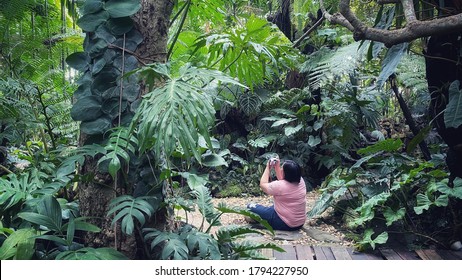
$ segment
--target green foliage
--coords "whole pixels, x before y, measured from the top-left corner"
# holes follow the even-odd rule
[[[56,260],[129,260],[125,255],[118,251],[113,248],[82,248],[75,251],[65,251],[60,253],[56,256]]]
[[[28,229],[20,229],[11,233],[3,243],[0,248],[0,260],[14,259],[19,260],[26,260],[31,259],[34,252],[34,250],[36,231],[33,229]]]
[[[270,78],[274,75],[279,75],[279,64],[289,63],[289,58],[297,56],[287,45],[287,41],[282,40],[279,32],[265,20],[252,16],[246,22],[244,26],[231,29],[219,34],[208,34],[198,38],[195,52],[201,48],[208,48],[209,57],[207,63],[211,66],[218,64],[218,69],[222,71],[228,71],[231,76],[236,77],[243,83],[253,89],[258,85],[262,85],[266,77]]]
[[[132,235],[135,229],[135,218],[137,220],[142,228],[146,220],[145,215],[149,218],[153,215],[158,207],[158,202],[155,200],[154,208],[148,200],[153,201],[151,197],[139,197],[135,198],[128,195],[123,195],[125,196],[120,196],[112,200],[109,206],[108,216],[117,213],[114,217],[112,223],[114,224],[121,219],[121,227],[123,232],[128,235]]]
[[[387,232],[383,232],[377,236],[373,239],[372,236],[374,233],[375,232],[371,229],[367,229],[365,232],[363,237],[362,240],[360,240],[358,244],[362,247],[369,246],[374,250],[376,245],[379,244],[384,244],[387,242],[388,238],[388,234]]]
[[[133,50],[141,43],[143,39],[140,33],[133,28],[133,22],[129,17],[137,12],[141,6],[139,1],[133,1],[111,0],[106,2],[96,0],[85,2],[81,9],[83,15],[77,22],[84,32],[88,32],[83,51],[76,52],[68,56],[66,60],[67,64],[84,74],[77,81],[78,87],[74,94],[77,100],[73,106],[71,114],[74,120],[81,121],[81,131],[88,135],[102,135],[112,127],[114,119],[118,119],[118,125],[124,125],[130,122],[135,109],[131,104],[138,99],[139,89],[136,78],[128,79],[121,78],[124,74],[137,68],[138,62],[135,57],[122,50],[108,49],[109,44],[111,44]],[[117,169],[117,165],[114,155],[111,151],[108,156],[112,157],[111,172]]]
[[[359,66],[359,62],[364,58],[364,48],[360,48],[359,43],[353,43],[338,48],[334,51],[327,47],[323,47],[309,57],[300,67],[300,72],[308,74],[309,84],[311,89],[317,89],[336,78],[341,76],[353,74]]]
[[[387,53],[384,58],[382,64],[382,69],[380,74],[377,80],[377,85],[379,89],[380,89],[391,75],[395,73],[396,69],[402,58],[408,48],[409,43],[404,43],[397,45],[395,45],[388,49]]]
[[[283,251],[283,249],[271,243],[258,243],[246,241],[240,241],[240,239],[251,233],[262,234],[260,231],[246,227],[234,225],[220,227],[215,236],[208,233],[209,229],[205,232],[201,232],[200,229],[195,228],[190,225],[186,224],[174,232],[164,232],[154,229],[143,229],[144,235],[146,241],[150,241],[152,251],[157,247],[161,248],[159,258],[164,259],[184,260],[187,259],[263,259],[264,257],[258,253],[258,250],[265,248],[273,249],[279,251]],[[266,221],[261,219],[259,216],[247,210],[234,208],[230,208],[223,204],[216,208],[219,214],[217,220],[223,213],[232,213],[244,215],[254,219],[259,222],[273,233],[272,229]],[[214,222],[211,226],[221,224]]]
[[[42,183],[37,176],[37,174],[31,174],[26,172],[21,176],[18,177],[16,174],[11,174],[4,178],[0,178],[0,204],[2,212],[2,216],[5,211],[11,208],[15,207],[19,207],[27,200],[32,198],[33,193],[42,187]]]
[[[241,84],[218,71],[201,69],[186,65],[181,68],[178,77],[174,76],[167,65],[155,64],[141,69],[139,73],[146,76],[146,80],[152,83],[157,79],[164,79],[165,83],[163,87],[158,87],[144,96],[143,100],[137,112],[137,120],[139,120],[139,128],[138,132],[141,150],[153,149],[159,158],[162,154],[172,155],[178,144],[181,148],[188,162],[192,156],[201,163],[201,156],[198,145],[199,138],[203,137],[210,150],[212,145],[209,133],[209,129],[214,120],[215,112],[211,97],[198,86],[208,83],[212,79],[237,85]]]
[[[115,178],[117,173],[121,168],[122,164],[120,159],[123,159],[125,164],[128,165],[130,160],[130,154],[128,153],[134,154],[138,145],[138,141],[134,135],[125,127],[119,127],[112,132],[105,147],[104,147],[107,153],[97,161],[100,165],[102,162],[109,161],[108,170],[112,177]]]
[[[422,237],[433,236],[434,232],[440,231],[442,225],[449,223],[451,218],[437,213],[449,204],[451,199],[455,204],[462,197],[461,186],[462,180],[458,180],[453,189],[448,186],[447,173],[440,169],[437,161],[425,162],[402,154],[402,140],[387,139],[368,147],[358,150],[362,158],[349,168],[338,168],[329,176],[326,182],[320,190],[321,195],[308,215],[312,217],[319,215],[330,207],[334,207],[337,211],[343,214],[347,225],[350,229],[355,230],[361,236],[358,240],[358,246],[364,249],[369,246],[374,249],[377,244],[386,244],[389,232],[410,232],[416,234],[415,242],[423,242]],[[377,229],[381,230],[376,237],[371,237]],[[444,242],[444,236],[440,236],[438,242]],[[436,215],[432,219],[430,215]]]
[[[446,127],[451,128],[458,128],[462,123],[462,90],[460,90],[460,81],[454,81],[449,88],[449,102],[444,113],[444,118]]]

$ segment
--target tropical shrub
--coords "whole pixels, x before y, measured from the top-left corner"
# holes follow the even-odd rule
[[[346,225],[357,234],[357,246],[363,249],[386,243],[393,234],[400,234],[405,237],[408,247],[419,246],[424,243],[431,242],[439,245],[446,244],[452,236],[449,230],[450,226],[457,221],[457,217],[460,213],[448,211],[447,207],[454,209],[449,205],[457,205],[461,203],[462,180],[456,180],[454,188],[448,186],[448,175],[444,170],[444,163],[435,156],[433,160],[426,162],[407,155],[403,153],[403,142],[399,139],[387,139],[357,151],[363,157],[350,167],[339,167],[331,174],[319,191],[322,194],[308,215],[312,217],[318,216],[332,206],[344,216]]]

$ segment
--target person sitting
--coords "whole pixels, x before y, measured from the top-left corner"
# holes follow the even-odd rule
[[[306,186],[301,174],[301,168],[297,163],[291,160],[286,160],[281,168],[279,158],[274,158],[268,161],[264,172],[260,180],[260,187],[264,193],[273,196],[274,204],[269,207],[252,203],[246,206],[250,211],[258,215],[269,223],[274,230],[281,230],[290,231],[299,230],[304,225],[306,218]],[[277,180],[270,183],[270,175],[272,167],[274,168]]]

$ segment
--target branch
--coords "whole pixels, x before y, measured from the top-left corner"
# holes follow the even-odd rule
[[[305,38],[319,26],[321,25],[324,20],[324,16],[322,16],[317,22],[298,39],[294,42],[293,47],[296,48]]]
[[[409,23],[413,22],[417,20],[414,7],[413,0],[401,0],[406,20]]]
[[[345,27],[352,32],[354,32],[354,28],[340,13],[336,13],[333,15],[328,12],[325,8],[324,5],[323,0],[320,0],[320,8],[323,14],[323,18],[327,19],[330,23],[339,25]]]
[[[377,0],[377,2],[376,0],[377,4],[381,5],[390,4],[395,4],[399,3],[399,0]]]
[[[424,21],[414,20],[415,14],[413,7],[412,10],[406,13],[406,18],[408,21],[406,27],[396,30],[385,30],[369,27],[359,20],[350,8],[350,0],[341,0],[339,7],[340,13],[339,17],[344,16],[343,20],[333,19],[332,23],[339,24],[349,29],[353,28],[353,36],[356,41],[367,40],[382,42],[388,47],[405,42],[409,42],[416,39],[437,34],[442,35],[462,30],[462,14],[453,15],[448,17]],[[403,4],[408,4],[413,1],[409,0],[402,0]]]

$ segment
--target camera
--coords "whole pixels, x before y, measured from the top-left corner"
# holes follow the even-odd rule
[[[274,166],[276,164],[277,160],[277,158],[271,158],[269,161],[270,166]]]

